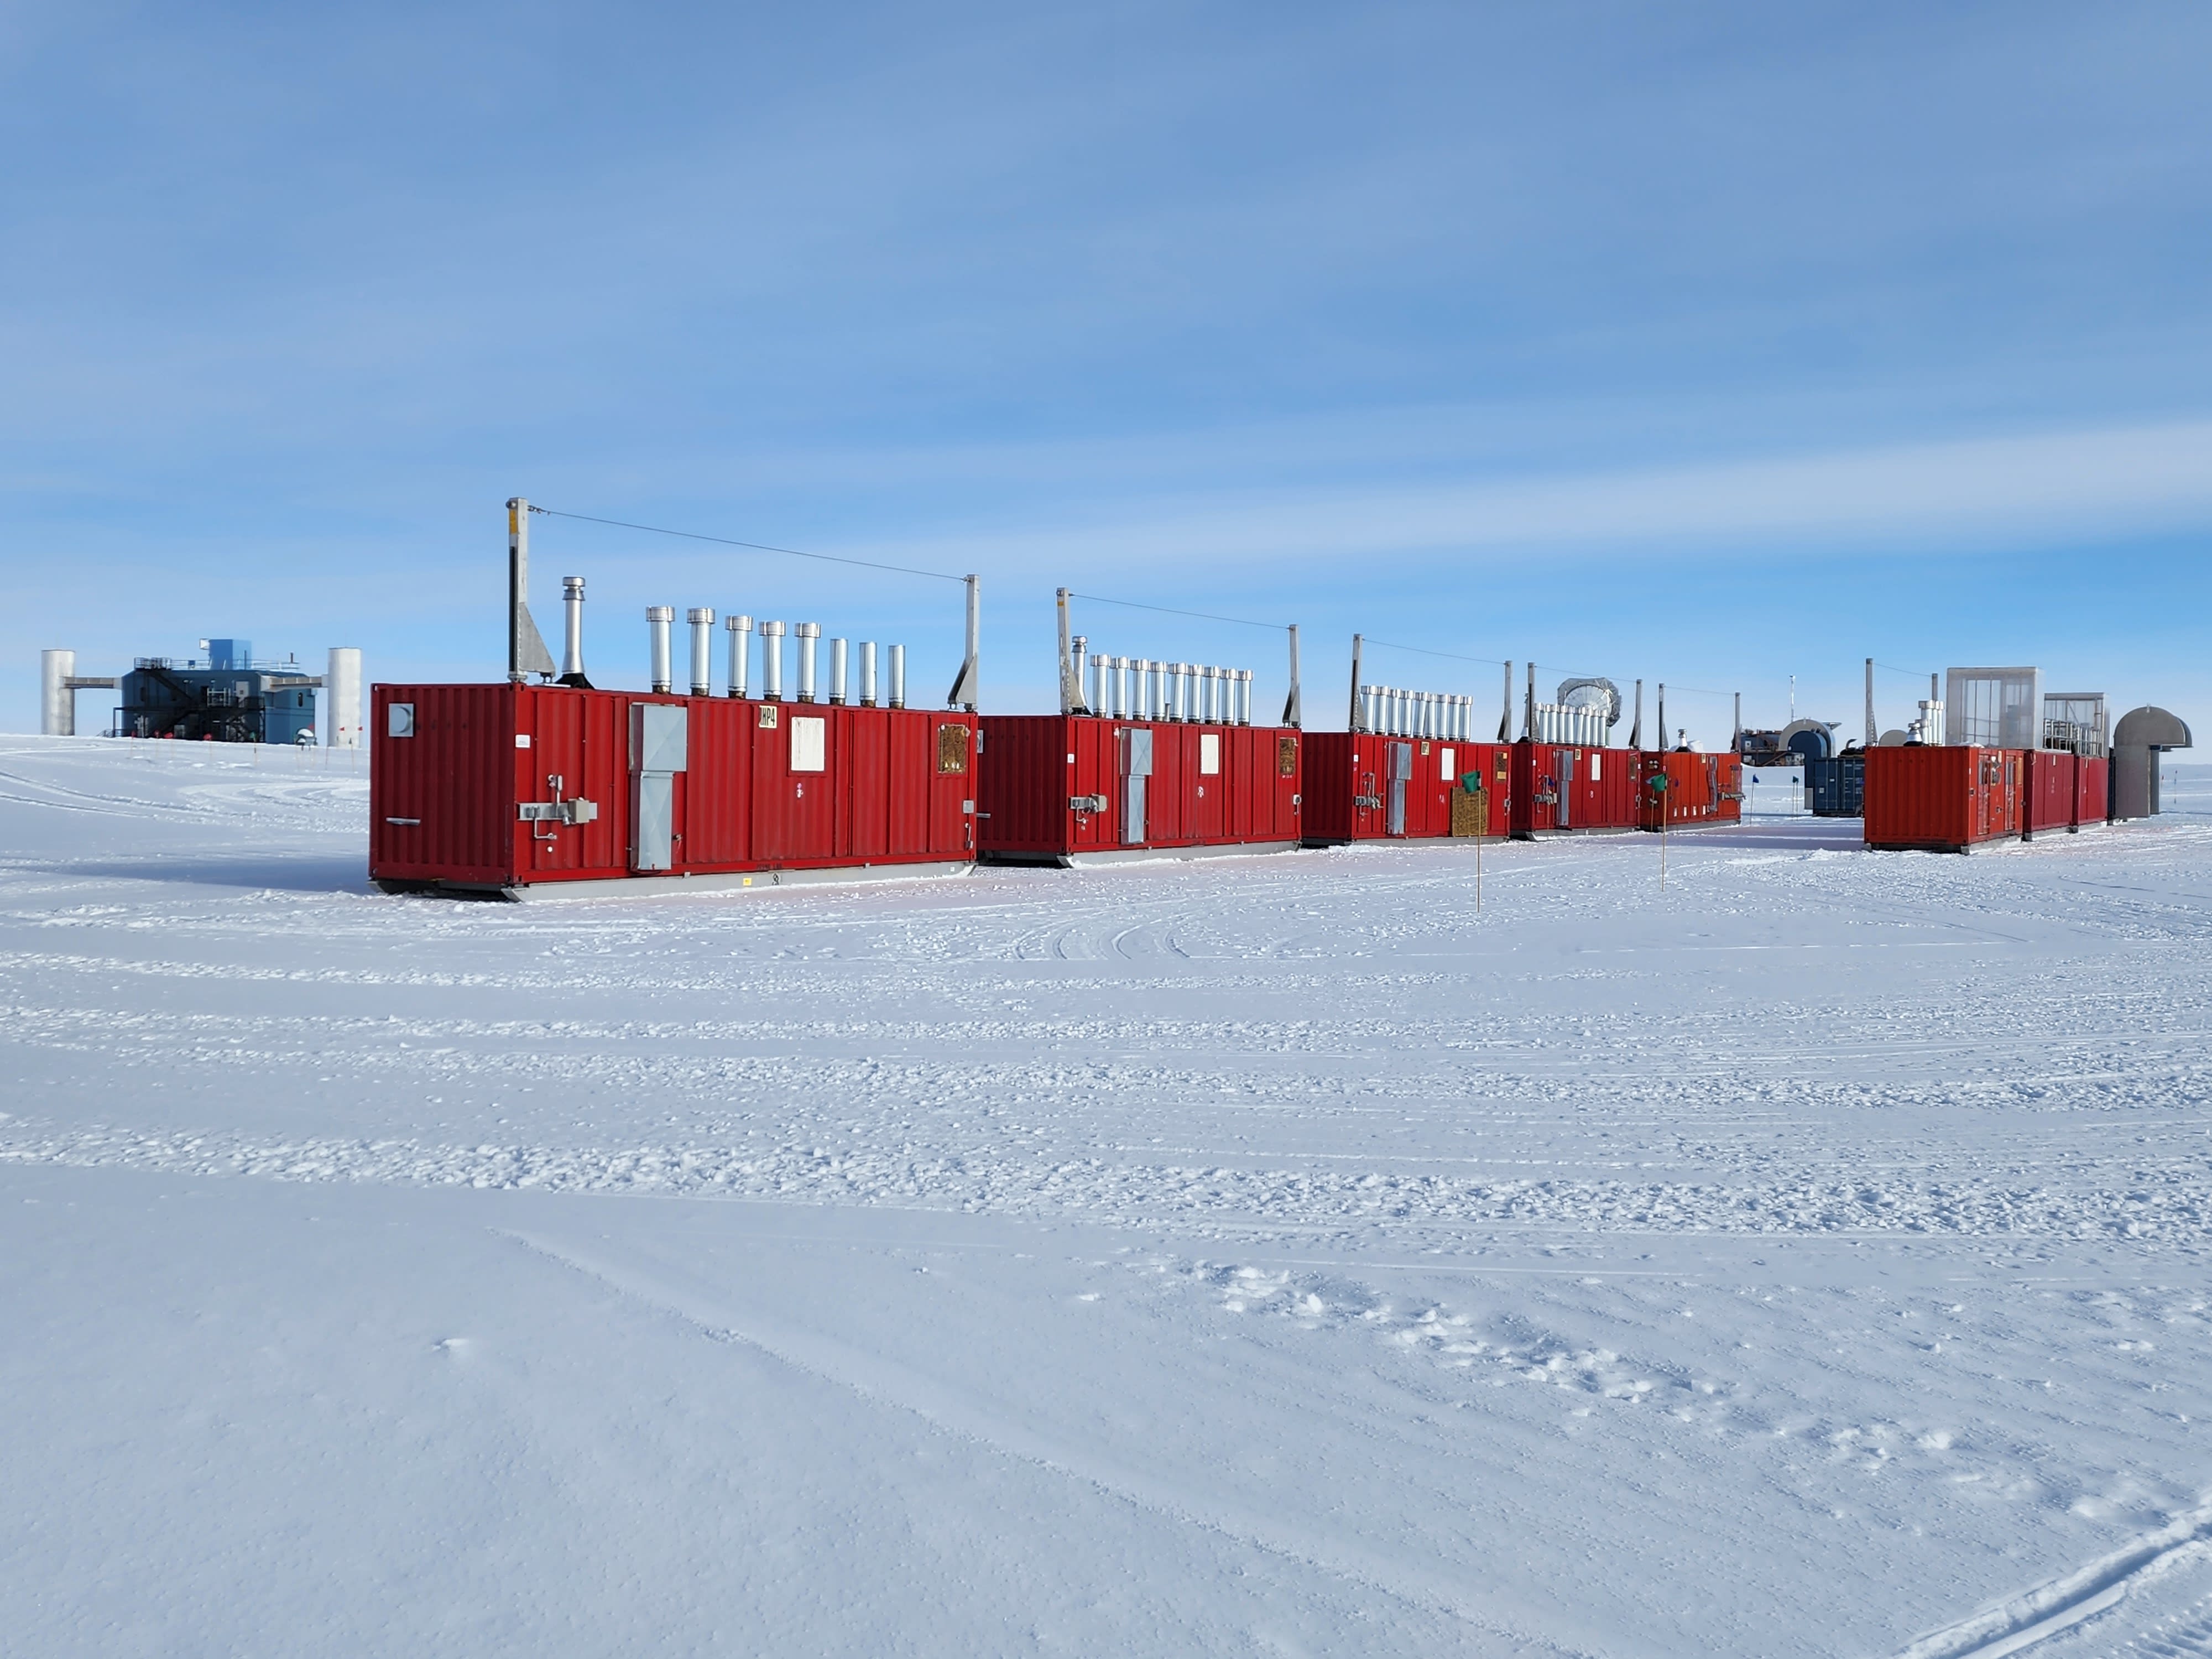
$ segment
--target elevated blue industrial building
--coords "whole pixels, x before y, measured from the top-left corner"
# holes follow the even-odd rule
[[[249,641],[214,638],[204,642],[205,660],[137,658],[133,670],[123,676],[113,732],[123,736],[253,743],[313,743],[316,736],[316,694],[323,677],[305,673],[296,661],[256,663]]]

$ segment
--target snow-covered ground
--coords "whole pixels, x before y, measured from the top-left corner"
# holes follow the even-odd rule
[[[1854,823],[1794,818],[1668,839],[1637,836],[1484,850],[1443,845],[708,896],[502,906],[375,896],[364,883],[366,776],[321,755],[0,738],[0,1650],[9,1653],[1831,1655],[1988,1654],[2055,1620],[2044,1656],[2212,1652],[2212,787],[2185,770],[2164,820],[1949,858],[1860,853]]]

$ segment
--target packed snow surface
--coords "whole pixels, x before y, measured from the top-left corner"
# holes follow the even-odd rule
[[[0,1650],[11,1653],[1830,1655],[2212,1654],[2212,793],[2185,775],[2164,819],[1945,857],[1862,853],[1854,824],[1793,817],[1667,838],[1631,836],[1480,850],[1460,843],[819,888],[509,905],[380,896],[365,881],[366,775],[337,757],[166,744],[0,738]]]

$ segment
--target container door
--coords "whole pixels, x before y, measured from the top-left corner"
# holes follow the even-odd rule
[[[1386,835],[1401,838],[1406,834],[1406,793],[1413,764],[1413,745],[1409,743],[1394,742],[1387,745],[1388,790]]]
[[[1145,842],[1146,822],[1146,783],[1152,772],[1152,732],[1148,728],[1129,727],[1119,731],[1118,769],[1122,783],[1121,842],[1125,845],[1140,845]]]
[[[1558,753],[1559,775],[1555,827],[1563,830],[1571,828],[1577,820],[1573,809],[1573,796],[1577,783],[1582,751],[1575,749],[1562,749]]]
[[[676,778],[687,769],[688,710],[680,704],[636,703],[631,708],[631,762],[633,796],[631,869],[641,872],[665,871],[674,867],[676,845],[682,833],[677,823]]]

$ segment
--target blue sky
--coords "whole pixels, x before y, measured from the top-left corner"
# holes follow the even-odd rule
[[[1349,635],[1715,691],[1744,690],[1748,719],[1815,713],[1856,726],[1863,658],[1917,671],[1995,660],[2212,721],[2204,641],[2212,508],[2212,113],[2202,92],[2212,10],[2178,5],[763,7],[140,7],[18,4],[0,18],[0,726],[34,730],[37,649],[72,645],[89,673],[228,633],[306,658],[359,644],[376,679],[483,678],[503,668],[504,499],[516,493],[570,511],[984,576],[987,708],[1049,702],[1054,586],[1303,625],[1310,723],[1340,722]],[[603,684],[642,682],[646,604],[752,611],[910,645],[919,691],[951,678],[959,617],[952,587],[540,519],[534,551],[540,623],[552,634],[559,574],[590,580],[590,666]],[[1280,703],[1279,636],[1091,605],[1078,618],[1108,649],[1249,665]],[[1496,697],[1495,667],[1378,653],[1374,677]],[[1669,712],[1707,739],[1726,737],[1726,701],[1680,692]],[[1883,724],[1902,723],[1916,690],[1905,673],[1882,676]]]

